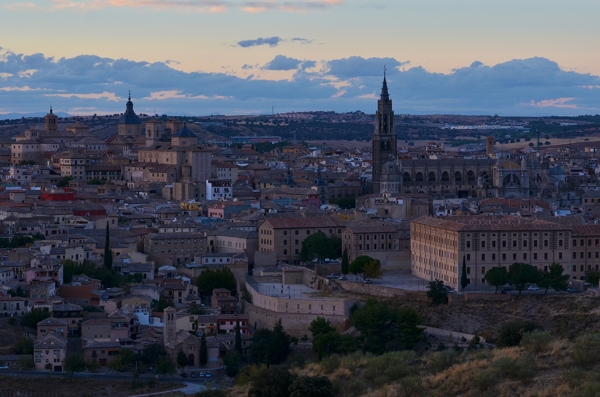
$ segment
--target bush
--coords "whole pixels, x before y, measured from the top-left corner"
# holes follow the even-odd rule
[[[321,360],[320,364],[323,369],[323,373],[327,374],[331,373],[340,367],[341,361],[340,356],[336,354],[327,357]]]
[[[291,397],[335,397],[334,388],[330,381],[327,377],[309,377],[303,376],[296,379],[290,387],[289,392]]]
[[[436,374],[445,370],[455,364],[459,362],[459,354],[452,350],[443,350],[445,351],[440,351],[431,355],[429,360],[427,364],[427,369],[434,374]]]
[[[534,357],[530,355],[526,355],[526,356],[515,359],[508,357],[500,357],[493,362],[493,367],[498,370],[498,374],[526,383],[528,382],[534,377],[535,361]]]
[[[505,347],[518,346],[521,341],[523,334],[528,332],[532,332],[536,330],[542,330],[541,326],[534,322],[528,321],[509,321],[511,322],[506,322],[501,325],[497,342],[498,347]]]
[[[552,340],[552,336],[548,332],[536,330],[536,331],[525,333],[522,337],[520,345],[530,351],[536,353],[540,353],[547,350]]]
[[[488,369],[475,373],[472,379],[472,384],[475,388],[481,392],[486,391],[494,387],[498,379],[498,373],[492,369]]]
[[[579,397],[595,397],[600,396],[600,383],[596,381],[591,381],[593,382],[586,383],[582,390],[574,396]]]
[[[417,368],[409,366],[409,362],[417,358],[415,351],[402,351],[400,352],[392,352],[386,353],[380,356],[374,357],[368,360],[363,371],[363,378],[373,386],[377,388],[397,381],[407,376],[415,374]]]
[[[595,364],[600,362],[600,334],[596,333],[591,333],[580,336],[576,340],[573,348],[573,352],[572,356],[575,363],[580,366],[586,366]]]
[[[400,388],[398,396],[403,397],[420,396],[422,393],[422,379],[418,376],[410,376],[401,380],[399,384]]]

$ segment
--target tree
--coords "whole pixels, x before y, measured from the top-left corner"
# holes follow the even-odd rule
[[[448,302],[447,290],[445,285],[443,281],[437,279],[434,281],[429,282],[427,288],[428,290],[426,294],[429,299],[431,304],[436,305],[443,304],[447,304]]]
[[[523,334],[528,332],[532,332],[536,330],[543,330],[537,323],[529,321],[518,320],[503,323],[500,328],[498,338],[496,342],[498,347],[504,347],[517,346],[520,344]]]
[[[82,372],[86,370],[86,363],[82,355],[76,354],[70,354],[65,358],[64,367],[66,372],[71,376],[75,373]]]
[[[556,291],[566,290],[568,286],[569,275],[563,275],[564,270],[563,266],[556,262],[549,265],[549,271],[545,272],[539,272],[539,277],[537,283],[538,286],[545,289],[545,294],[547,294],[548,288],[551,287]]]
[[[167,355],[167,353],[163,346],[157,343],[152,343],[144,348],[139,358],[141,361],[150,366],[154,366],[160,357],[163,357]]]
[[[57,187],[68,187],[71,180],[76,179],[72,176],[65,176],[57,183]]]
[[[240,320],[236,319],[236,326],[235,339],[235,343],[234,347],[237,352],[241,355],[243,351],[242,346],[242,341],[240,328],[239,321]]]
[[[180,350],[177,355],[177,365],[178,365],[182,368],[184,368],[188,363],[187,357],[185,353],[181,350]]]
[[[318,232],[310,235],[302,242],[302,248],[300,254],[300,260],[307,261],[314,259],[336,258],[340,256],[341,252],[338,253],[338,244],[340,252],[341,250],[341,239],[338,243],[339,238],[334,237],[330,238],[323,232]]]
[[[197,278],[197,283],[199,294],[206,296],[211,296],[214,288],[224,288],[230,290],[235,295],[237,287],[236,286],[235,277],[232,271],[226,267],[214,270],[208,269],[203,271]]]
[[[313,339],[317,336],[321,334],[325,334],[336,330],[331,326],[329,321],[322,317],[318,317],[310,323],[308,330],[311,332]]]
[[[294,381],[289,390],[290,394],[288,395],[291,397],[334,397],[335,395],[333,385],[327,377],[313,377],[301,376]]]
[[[37,328],[37,324],[41,321],[51,317],[51,315],[47,307],[42,308],[34,308],[28,313],[22,316],[21,321],[21,325],[26,327],[33,328]]]
[[[14,345],[14,353],[17,355],[31,355],[33,354],[34,346],[34,340],[31,338],[24,336],[20,336],[16,341]]]
[[[351,324],[362,334],[359,341],[362,345],[363,350],[376,354],[380,354],[386,351],[405,349],[409,349],[422,339],[423,333],[423,329],[419,328],[420,318],[416,311],[411,308],[404,308],[398,309],[389,307],[389,305],[384,302],[373,299],[369,299],[364,306],[354,311],[351,317]]]
[[[466,262],[466,258],[467,257],[463,256],[463,263],[461,277],[461,285],[463,292],[469,283],[468,276],[467,278]]]
[[[600,279],[600,271],[594,269],[590,269],[585,272],[585,281],[589,283],[594,287],[598,287]]]
[[[165,298],[161,296],[158,301],[154,300],[152,301],[154,304],[154,311],[159,312],[163,312],[168,306],[169,308],[169,303],[166,298]]]
[[[111,269],[112,271],[112,263],[113,261],[112,252],[110,249],[110,233],[109,224],[107,220],[106,227],[105,241],[104,254],[104,265],[107,269]]]
[[[538,274],[537,270],[531,265],[524,263],[520,263],[516,262],[509,266],[508,274],[509,280],[509,284],[516,288],[519,292],[519,296],[524,288],[530,283],[536,283],[538,279]]]
[[[364,278],[372,279],[376,279],[381,278],[383,274],[381,268],[381,263],[379,260],[375,259],[365,265],[363,270]]]
[[[253,337],[253,342],[250,348],[250,354],[253,360],[261,364],[276,365],[285,361],[291,350],[290,345],[293,343],[298,343],[296,339],[285,333],[280,319],[273,330],[263,329],[256,331]]]
[[[122,359],[122,357],[118,356],[113,361],[108,364],[108,368],[113,371],[118,372],[123,372],[124,370],[124,365]]]
[[[156,370],[158,374],[163,375],[167,375],[172,374],[176,372],[176,367],[174,362],[167,356],[162,356],[158,357],[155,363]]]
[[[341,267],[341,271],[343,275],[347,275],[349,272],[349,259],[347,249],[344,249],[342,256]]]
[[[320,360],[333,354],[346,354],[354,352],[358,349],[358,344],[350,335],[340,335],[337,331],[333,330],[326,333],[320,333],[313,338],[313,351],[318,354],[318,359]]]
[[[489,270],[485,273],[485,279],[486,283],[496,288],[495,293],[497,293],[499,287],[506,285],[509,281],[508,273],[505,267],[502,266],[498,267],[494,267]]]
[[[120,353],[119,357],[123,365],[126,366],[133,364],[136,360],[136,356],[132,348],[123,348]]]
[[[349,269],[350,273],[357,275],[361,275],[364,279],[366,278],[365,273],[365,268],[372,260],[373,262],[373,258],[370,257],[365,255],[361,255],[356,258],[351,264],[350,262]]]
[[[201,342],[199,355],[199,359],[200,365],[204,366],[207,364],[208,360],[207,342],[206,341],[205,333],[203,333],[201,337]]]
[[[242,366],[242,356],[240,352],[234,351],[228,351],[224,357],[225,373],[228,377],[233,377],[237,376]]]
[[[252,378],[251,382],[251,386],[248,392],[248,397],[288,397],[290,388],[297,377],[283,367],[274,366],[269,368],[261,367]]]
[[[31,369],[35,368],[35,364],[33,358],[33,356],[23,356],[19,357],[18,361],[21,368],[27,369]]]

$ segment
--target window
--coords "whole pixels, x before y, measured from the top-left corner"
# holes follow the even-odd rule
[[[481,241],[481,247],[484,248],[485,248],[486,244],[486,242],[485,241]]]
[[[563,259],[563,255],[562,252],[559,252],[558,254],[558,258],[561,259]]]
[[[512,241],[512,246],[515,247],[517,247],[517,241],[515,240]]]
[[[547,260],[548,258],[548,253],[544,253],[544,259]]]
[[[502,259],[503,261],[506,260],[506,255],[504,252],[502,255]]]
[[[492,244],[492,248],[495,248],[496,246],[496,241],[492,241],[491,244]]]
[[[523,247],[527,247],[527,240],[524,240],[523,243]]]
[[[536,260],[537,260],[537,253],[533,253],[533,259]]]
[[[577,258],[576,253],[577,252],[573,252],[572,254],[574,260],[575,259]]]
[[[572,243],[572,246],[575,247],[577,246],[577,241],[574,239]]]
[[[549,244],[548,240],[544,240],[544,246],[547,247],[549,246]]]
[[[513,260],[516,260],[517,258],[517,254],[515,253],[513,253]]]
[[[485,261],[485,254],[482,254],[481,256],[481,260],[484,261]]]
[[[496,254],[492,254],[492,260],[496,260]]]
[[[283,233],[283,235],[287,235],[287,231],[284,230]]]
[[[506,246],[506,242],[504,239],[502,242],[502,247],[505,248]]]
[[[470,267],[465,268],[467,269],[466,272],[468,274],[470,274]]]
[[[471,242],[469,241],[466,242],[466,247],[469,248],[470,248],[471,244]]]
[[[467,254],[466,256],[466,260],[469,261],[470,261],[470,254]]]
[[[523,260],[527,260],[527,253],[523,253]]]

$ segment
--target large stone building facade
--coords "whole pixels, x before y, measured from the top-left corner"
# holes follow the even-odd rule
[[[448,285],[458,288],[461,276],[463,259],[464,258],[469,285],[466,290],[487,289],[484,278],[486,271],[494,267],[502,266],[507,268],[515,262],[528,263],[541,270],[547,270],[551,263],[557,262],[563,265],[567,274],[571,274],[571,227],[540,220],[508,216],[455,216],[444,218],[421,217],[411,221],[411,273],[426,280],[442,280]]]
[[[514,160],[510,159],[493,159],[493,139],[487,141],[488,156],[481,158],[414,159],[402,160],[398,159],[397,136],[394,127],[394,114],[385,76],[376,114],[375,130],[372,136],[372,177],[373,193],[387,192],[395,193],[451,194],[461,197],[540,197],[547,167],[533,159]]]

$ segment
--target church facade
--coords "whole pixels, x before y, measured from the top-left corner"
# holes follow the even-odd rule
[[[372,176],[373,192],[443,194],[466,198],[471,197],[539,197],[542,192],[542,184],[546,170],[536,159],[494,159],[491,152],[488,157],[476,158],[409,159],[402,160],[398,159],[397,142],[397,135],[394,129],[394,114],[385,76],[376,114],[375,128],[372,138]]]

